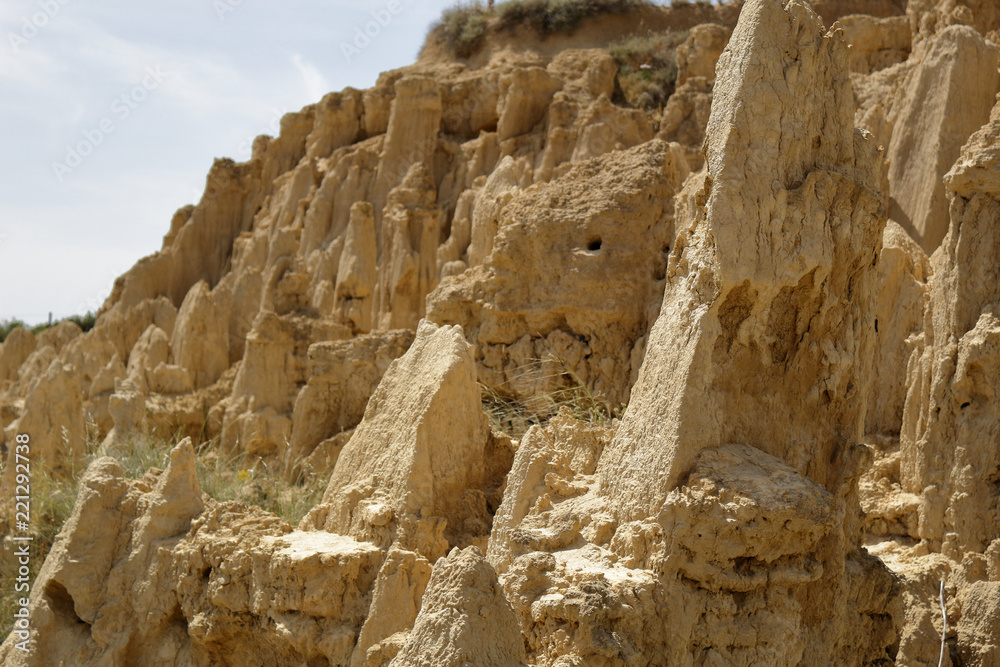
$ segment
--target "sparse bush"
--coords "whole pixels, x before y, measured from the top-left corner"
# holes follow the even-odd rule
[[[9,319],[7,320],[0,321],[0,342],[1,344],[14,329],[25,326],[23,322],[17,319]]]
[[[543,35],[559,32],[572,32],[583,19],[604,14],[623,13],[646,4],[645,0],[512,0],[497,6],[497,11],[501,28],[513,28],[520,25],[528,25]]]
[[[688,36],[688,31],[670,31],[642,36],[634,36],[609,45],[609,52],[620,65],[616,81],[618,101],[632,107],[650,110],[662,107],[675,90],[678,71],[676,59],[676,49]]]
[[[77,324],[83,332],[87,332],[93,328],[96,322],[96,316],[92,311],[84,315],[76,315],[61,319],[56,321],[51,324],[45,323],[30,327],[31,332],[36,335],[56,325],[65,321],[71,321]],[[0,321],[0,344],[7,338],[14,329],[19,327],[28,328],[24,322],[15,318]]]
[[[583,19],[603,14],[622,13],[648,4],[647,0],[512,0],[496,5],[494,13],[496,29],[512,30],[520,26],[529,26],[542,36],[558,32],[572,32]],[[461,4],[444,11],[438,25],[450,50],[459,57],[468,57],[480,49],[490,27],[491,15],[480,1],[469,4]]]
[[[65,321],[71,321],[77,324],[81,329],[84,332],[90,331],[96,323],[96,316],[92,311],[88,311],[84,316],[76,315],[65,318]]]
[[[459,5],[445,10],[440,21],[446,43],[453,53],[461,57],[467,57],[479,49],[487,33],[488,17],[485,9],[478,3],[467,5]]]

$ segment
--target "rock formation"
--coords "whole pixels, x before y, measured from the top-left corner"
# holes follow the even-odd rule
[[[644,6],[583,20],[572,34],[548,34],[487,18],[479,49],[460,59],[435,28],[416,64],[382,74],[369,90],[345,89],[282,119],[279,137],[258,137],[248,162],[216,161],[199,204],[179,209],[159,250],[120,277],[90,331],[68,322],[37,333],[15,328],[0,346],[1,491],[13,497],[16,435],[31,435],[33,475],[68,482],[84,467],[76,503],[30,591],[31,636],[23,652],[12,635],[0,648],[4,665],[540,665],[933,665],[943,648],[943,665],[1000,666],[1000,231],[1000,11],[986,0],[747,0],[723,5]],[[665,29],[690,31],[676,51],[677,86],[661,110],[629,109],[621,99],[611,41]],[[198,480],[205,455],[285,486],[284,501],[317,483],[326,490],[297,526],[259,507],[211,498]],[[109,453],[176,436],[167,466],[131,479]],[[12,516],[5,505],[0,532],[9,534]]]

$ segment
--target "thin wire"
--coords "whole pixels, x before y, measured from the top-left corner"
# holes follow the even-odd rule
[[[945,647],[945,643],[947,630],[947,615],[945,602],[944,579],[940,583],[940,603],[942,614],[942,625],[941,646],[938,667],[943,667],[943,663]]]

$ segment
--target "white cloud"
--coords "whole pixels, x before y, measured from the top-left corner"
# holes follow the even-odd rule
[[[319,101],[326,93],[330,92],[330,86],[325,79],[321,72],[313,65],[305,60],[301,55],[296,53],[292,55],[292,60],[296,68],[299,72],[305,85],[308,97],[314,101]]]

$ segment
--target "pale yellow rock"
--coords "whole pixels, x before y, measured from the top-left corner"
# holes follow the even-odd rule
[[[904,404],[907,391],[905,369],[917,340],[923,333],[924,313],[929,297],[930,262],[920,246],[897,224],[891,220],[886,224],[878,266],[878,294],[875,324],[876,330],[875,357],[872,368],[874,376],[865,423],[865,434],[898,436],[902,425]]]
[[[963,613],[957,629],[959,652],[965,664],[986,667],[1000,667],[1000,582],[978,582],[965,589],[962,603]]]
[[[73,373],[72,367],[64,366],[59,360],[53,360],[45,373],[34,382],[24,400],[24,406],[19,417],[4,429],[5,459],[1,486],[8,498],[14,496],[16,469],[16,439],[18,435],[28,436],[31,467],[36,475],[49,474],[59,476],[68,475],[73,464],[86,452],[87,444],[82,402],[84,395],[78,379]]]
[[[125,443],[141,434],[143,424],[146,413],[146,394],[132,379],[115,380],[113,392],[109,399],[108,408],[115,427],[109,434],[109,443]]]
[[[837,25],[844,33],[845,38],[850,46],[850,71],[862,74],[868,74],[905,61],[910,54],[911,38],[909,23],[905,16],[879,18],[869,15],[853,14],[839,18]]]
[[[664,300],[631,401],[637,408],[628,410],[599,470],[624,519],[655,515],[667,492],[680,481],[700,449],[731,443],[751,444],[768,452],[834,491],[844,482],[844,471],[830,468],[834,456],[849,456],[850,442],[860,439],[870,380],[865,377],[874,343],[874,270],[885,218],[879,206],[876,150],[861,133],[853,132],[853,102],[846,74],[847,47],[837,33],[825,35],[821,23],[805,8],[793,2],[785,13],[776,1],[749,2],[720,62],[707,144],[708,180],[700,197],[707,205],[694,221],[686,222],[672,251]]]
[[[73,513],[41,571],[30,600],[35,636],[26,655],[7,642],[0,650],[0,657],[9,665],[96,664],[201,665],[293,665],[314,661],[347,664],[370,602],[370,591],[384,555],[376,547],[326,533],[300,533],[273,515],[232,503],[220,505],[203,498],[195,474],[194,451],[188,439],[173,449],[167,470],[136,480],[126,480],[118,463],[106,457],[93,462],[81,482],[81,493]],[[55,638],[53,642],[39,641],[38,636]]]
[[[160,364],[165,364],[169,361],[170,345],[168,334],[154,324],[150,324],[139,338],[128,357],[127,369],[128,378],[144,391],[151,390],[150,383],[152,370]]]
[[[953,25],[965,25],[972,26],[984,36],[1000,27],[1000,7],[990,0],[914,0],[906,4],[906,14],[909,21],[915,45],[922,49],[930,48],[929,42],[932,37],[941,31]]]
[[[271,665],[530,664],[545,666],[936,664],[941,626],[937,587],[945,580],[952,663],[989,664],[997,644],[995,586],[1000,570],[996,382],[1000,353],[994,222],[1000,218],[1000,124],[981,126],[993,101],[1000,11],[991,0],[911,0],[905,9],[893,0],[812,0],[831,34],[798,2],[747,0],[729,46],[721,53],[741,7],[680,4],[585,19],[572,34],[489,29],[482,51],[459,61],[444,53],[434,30],[417,64],[385,73],[369,91],[344,90],[283,118],[278,137],[258,137],[247,163],[216,162],[200,203],[176,211],[161,249],[122,276],[90,333],[65,323],[37,337],[15,332],[0,349],[0,419],[8,458],[15,428],[45,432],[40,446],[65,468],[82,454],[55,434],[92,432],[109,446],[181,433],[219,444],[225,454],[262,457],[269,471],[296,479],[333,478],[326,498],[299,530],[257,508],[215,503],[199,492],[189,444],[175,451],[169,468],[132,481],[104,458],[87,473],[75,513],[44,567],[32,601],[33,653],[0,647],[3,664]],[[615,63],[606,46],[625,35],[667,29],[692,31],[678,52],[679,84],[659,117],[615,104]],[[931,262],[900,225],[881,226],[891,193],[899,209],[950,202],[952,230]],[[538,424],[517,441],[485,425],[480,381],[500,426],[530,425],[496,412],[526,410]],[[442,326],[402,357],[424,312]],[[601,426],[555,414],[567,394],[593,408],[575,406]],[[485,550],[500,577],[474,551],[443,558],[450,546]],[[603,416],[629,401],[623,423]],[[424,591],[434,561],[440,586]]]
[[[351,667],[366,667],[385,654],[382,642],[393,635],[410,631],[413,626],[421,607],[421,600],[431,575],[431,564],[419,554],[391,547],[378,574],[372,594],[372,603],[351,659]]]
[[[226,449],[251,452],[260,456],[285,457],[291,432],[293,408],[300,389],[308,380],[308,347],[314,341],[347,339],[351,335],[347,328],[332,321],[315,319],[293,314],[281,316],[272,311],[262,310],[257,316],[247,340],[244,358],[236,374],[231,394],[223,402],[222,444]]]
[[[800,645],[744,643],[736,629],[707,639],[718,664],[762,661],[767,664],[855,663],[873,659],[894,641],[895,623],[878,608],[892,598],[890,574],[874,560],[856,552],[859,528],[855,520],[856,480],[867,460],[860,445],[871,380],[869,373],[875,340],[876,271],[885,215],[880,205],[878,154],[868,137],[853,129],[853,100],[848,79],[847,47],[839,33],[827,33],[819,19],[800,3],[757,0],[747,3],[719,64],[706,140],[707,171],[695,220],[685,220],[671,255],[664,298],[627,411],[611,443],[605,447],[597,471],[609,507],[622,523],[615,537],[651,520],[662,527],[664,539],[680,533],[671,526],[672,491],[684,485],[706,450],[748,445],[751,459],[758,451],[794,470],[802,484],[826,488],[828,509],[812,539],[814,566],[780,567],[774,554],[761,557],[762,569],[751,588],[773,581],[784,592],[762,592],[753,605],[775,610],[751,622],[758,634],[770,635],[787,623],[797,628]],[[678,586],[708,616],[721,614],[720,601],[704,594],[722,581],[697,579],[697,587]],[[692,654],[705,631],[695,624],[676,631],[669,643],[675,659]],[[817,604],[787,592],[786,586],[803,590],[843,587],[845,598]],[[720,550],[721,543],[708,548],[689,545],[678,553]],[[724,585],[727,590],[747,590],[738,578]],[[661,566],[671,572],[677,561],[667,556]],[[734,482],[714,481],[715,488],[740,487]],[[718,576],[732,576],[723,565]]]
[[[679,85],[664,107],[657,136],[666,141],[679,143],[691,170],[699,170],[703,165],[704,159],[703,144],[712,104],[714,79],[710,80],[703,77],[694,77]]]
[[[419,163],[432,163],[442,116],[441,88],[432,78],[415,76],[411,77],[404,76],[396,82],[384,147],[379,157],[378,175],[371,201],[378,216],[386,204],[388,193],[402,182],[413,166]],[[380,235],[378,240],[383,241],[384,236]]]
[[[434,559],[469,532],[476,532],[477,511],[474,496],[483,494],[488,482],[484,459],[488,433],[487,419],[482,410],[471,345],[465,341],[460,326],[440,327],[424,320],[409,351],[390,365],[366,407],[364,418],[341,453],[321,504],[312,510],[301,524],[372,541],[386,548],[394,542],[406,549],[415,551]]]
[[[157,366],[147,372],[147,382],[151,392],[167,394],[182,394],[191,392],[195,387],[188,369],[182,366],[160,362]]]
[[[78,325],[74,322],[67,320],[44,330],[37,336],[36,343],[38,347],[51,346],[59,353],[73,340],[81,335],[82,331]]]
[[[427,168],[423,163],[416,163],[409,169],[401,183],[389,193],[383,216],[381,247],[381,264],[373,300],[373,319],[381,330],[406,328],[413,329],[425,313],[424,297],[436,286],[438,278],[436,252],[441,240],[441,212],[437,205],[437,193]]]
[[[310,345],[308,355],[308,382],[297,395],[292,416],[291,438],[285,466],[286,475],[291,481],[306,471],[301,464],[302,459],[309,457],[320,442],[355,427],[361,422],[368,401],[391,362],[406,352],[413,339],[413,332],[405,330],[359,336],[347,341],[322,342]]]
[[[497,221],[497,231],[486,263],[476,267],[480,207],[503,201],[508,195],[493,197],[489,180],[479,195],[473,221],[472,268],[458,276],[446,278],[427,299],[429,318],[441,324],[461,324],[469,337],[478,343],[479,378],[501,394],[524,400],[560,389],[566,370],[612,408],[627,400],[633,350],[655,316],[666,256],[673,239],[672,195],[680,186],[674,155],[663,142],[653,141],[627,151],[614,152],[574,165],[565,175],[548,184],[538,185],[511,197],[497,212],[483,213],[483,219]],[[566,281],[565,276],[579,276],[579,282]]]
[[[363,109],[361,92],[349,88],[341,92],[328,93],[316,106],[316,115],[312,130],[306,139],[306,158],[320,158],[329,156],[334,150],[353,143],[360,137]]]
[[[716,77],[716,64],[729,39],[731,31],[722,25],[714,24],[704,24],[692,27],[686,40],[676,48],[676,57],[678,70],[676,84],[680,86],[693,77],[703,77],[710,81],[714,81]]]
[[[10,380],[16,381],[20,367],[35,349],[37,344],[35,337],[30,330],[23,327],[17,327],[9,333],[0,348],[0,383]]]
[[[492,251],[502,209],[520,190],[519,184],[523,175],[523,164],[517,162],[511,157],[507,155],[490,175],[481,189],[477,192],[471,214],[471,223],[470,244],[468,250],[468,263],[470,267],[482,264]]]
[[[560,87],[560,81],[540,67],[515,68],[500,78],[498,107],[499,115],[497,130],[501,142],[508,140],[531,131],[536,125],[544,119],[545,112],[553,95]]]
[[[1000,211],[998,193],[981,174],[989,172],[995,156],[994,138],[1000,126],[1000,110],[995,108],[989,124],[971,137],[960,159],[944,179],[951,190],[951,225],[942,245],[932,257],[933,274],[930,301],[925,317],[924,333],[911,359],[907,375],[908,390],[902,430],[900,475],[903,491],[923,495],[920,525],[916,537],[926,538],[938,549],[944,541],[954,542],[959,554],[971,551],[981,553],[1000,533],[1000,517],[997,513],[998,493],[996,486],[1000,440],[995,375],[1000,359],[1000,320],[997,309],[1000,302],[1000,287],[994,277],[1000,250],[1000,236],[993,222]]]
[[[229,366],[228,326],[206,282],[200,281],[191,288],[180,307],[171,338],[171,351],[173,363],[187,370],[193,389],[203,388],[215,382]]]
[[[555,508],[563,502],[588,492],[596,483],[595,471],[599,457],[614,433],[609,429],[591,426],[561,413],[544,427],[534,426],[526,433],[519,444],[509,476],[502,503],[494,517],[487,555],[490,562],[500,574],[505,573],[516,558],[532,551],[556,551],[574,543],[582,531],[606,530],[611,524],[610,518],[599,511],[579,512],[579,518]],[[559,522],[552,519],[551,514],[562,515]]]
[[[986,40],[971,27],[956,25],[945,29],[929,39],[926,53],[907,78],[891,113],[894,130],[886,151],[892,200],[889,215],[898,222],[930,253],[939,246],[948,228],[948,206],[943,178],[957,158],[966,140],[988,120],[995,95],[1000,88],[1000,74],[997,70],[1000,48]]]
[[[414,625],[405,644],[389,665],[393,667],[430,667],[438,665],[480,665],[484,667],[513,667],[526,664],[524,649],[515,616],[491,566],[475,546],[463,550],[453,549],[450,554],[435,564]]]
[[[366,202],[357,202],[352,206],[350,219],[345,236],[344,244],[337,272],[335,285],[336,311],[342,321],[349,322],[356,331],[366,332],[372,329],[372,298],[374,294],[378,277],[377,268],[377,248],[373,208]]]
[[[577,122],[577,142],[570,159],[573,163],[600,156],[612,151],[630,148],[649,141],[654,135],[644,113],[639,110],[624,110],[610,102],[609,95],[603,94],[582,112]]]

